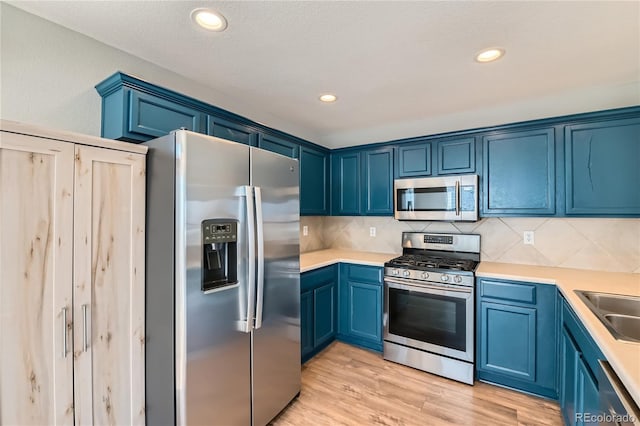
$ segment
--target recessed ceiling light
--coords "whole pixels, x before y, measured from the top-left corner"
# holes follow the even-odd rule
[[[218,12],[211,9],[203,8],[199,8],[192,11],[191,16],[194,21],[200,26],[208,30],[213,31],[219,32],[224,31],[227,27],[227,21],[225,17]]]
[[[476,55],[475,60],[482,63],[495,61],[505,55],[505,50],[501,48],[488,48],[490,49],[485,49],[480,52]]]
[[[336,95],[332,94],[324,94],[319,97],[320,102],[321,101],[327,103],[331,103],[336,101],[337,99]]]

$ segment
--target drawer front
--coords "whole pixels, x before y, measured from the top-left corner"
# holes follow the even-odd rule
[[[347,276],[349,280],[382,284],[382,268],[378,267],[370,266],[347,264],[343,264],[343,268],[346,268],[347,272]]]
[[[536,304],[536,286],[531,284],[505,281],[497,281],[481,279],[480,282],[480,297],[487,298],[519,302],[530,304]]]
[[[302,292],[310,290],[320,286],[328,282],[332,282],[337,279],[336,272],[336,265],[333,265],[302,273],[301,276],[301,290]]]

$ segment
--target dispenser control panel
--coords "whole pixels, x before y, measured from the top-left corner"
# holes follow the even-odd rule
[[[218,220],[205,220],[202,227],[203,231],[203,239],[205,244],[218,243],[225,243],[237,241],[237,222],[230,222],[222,223]]]

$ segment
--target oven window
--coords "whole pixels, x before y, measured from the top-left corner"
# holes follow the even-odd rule
[[[466,352],[466,300],[457,298],[389,288],[389,333],[436,345]]]

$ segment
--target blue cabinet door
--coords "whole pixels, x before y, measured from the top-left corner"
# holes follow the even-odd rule
[[[300,213],[303,215],[329,215],[329,155],[328,153],[301,146],[300,151]]]
[[[536,368],[535,355],[537,351],[537,317],[537,312],[535,308],[515,306],[486,302],[481,302],[480,343],[480,359],[479,368],[485,371],[498,373],[505,376],[532,382],[536,380]]]
[[[332,172],[331,182],[332,190],[332,215],[360,215],[360,157],[359,152],[347,152],[345,153],[332,153],[331,158],[332,164],[331,168]]]
[[[252,146],[257,146],[258,131],[249,127],[223,119],[212,115],[207,115],[207,134],[213,136],[228,140],[237,142]]]
[[[550,398],[557,398],[558,391],[557,387],[558,309],[556,294],[556,289],[554,285],[484,278],[480,278],[478,282],[477,319],[477,377],[482,380],[503,385]]]
[[[129,91],[129,110],[128,131],[132,133],[154,137],[164,136],[174,130],[182,128],[197,132],[204,133],[205,123],[205,114],[197,110],[180,105],[146,93],[134,91]]]
[[[338,304],[337,293],[338,265],[333,265],[314,270],[301,274],[301,348],[302,362],[306,361],[322,350],[335,339],[338,320],[337,316]]]
[[[278,137],[268,134],[260,134],[258,138],[258,147],[283,155],[294,158],[298,158],[299,152],[299,145],[295,142]]]
[[[601,414],[599,403],[599,386],[596,378],[601,372],[598,360],[604,358],[604,356],[563,297],[559,296],[562,307],[562,328],[560,349],[561,367],[559,376],[560,382],[560,405],[563,417],[567,425],[598,424],[586,422],[584,414],[588,413],[594,416]]]
[[[565,167],[566,213],[570,215],[611,215],[615,216],[640,215],[640,132],[640,118],[568,126],[565,130]]]
[[[314,350],[313,317],[314,314],[313,309],[313,291],[306,291],[301,293],[301,355],[303,359]]]
[[[598,422],[589,421],[592,417],[584,417],[585,414],[589,414],[595,417],[600,411],[599,391],[597,381],[593,376],[586,363],[582,357],[578,357],[577,361],[576,376],[576,413],[582,415],[576,415],[576,425],[582,426],[585,425],[597,425]]]
[[[382,311],[383,297],[382,268],[361,265],[341,264],[340,271],[339,296],[339,313],[338,338],[349,343],[382,352]]]
[[[567,331],[563,326],[562,330],[560,344],[560,359],[561,365],[560,372],[559,401],[564,420],[567,425],[575,425],[575,413],[577,412],[576,401],[577,363],[580,356],[579,351],[576,345]]]
[[[483,137],[483,157],[482,201],[483,215],[529,215],[538,216],[555,214],[555,140],[553,128],[504,133]]]
[[[400,177],[429,176],[432,172],[432,146],[431,142],[418,142],[420,143],[403,144],[397,147],[396,146],[397,176]]]
[[[384,215],[393,216],[394,212],[393,193],[393,148],[387,147],[362,152],[362,214],[367,215]]]
[[[468,173],[474,173],[476,169],[476,153],[475,138],[470,138],[449,140],[442,140],[437,142],[437,172],[439,175]]]
[[[318,347],[333,340],[336,334],[336,319],[337,308],[336,304],[337,300],[336,284],[332,282],[313,290],[314,310],[314,347]]]

